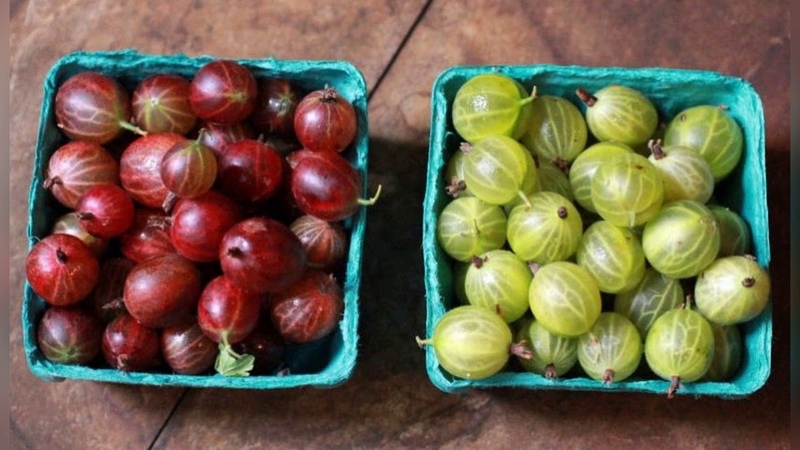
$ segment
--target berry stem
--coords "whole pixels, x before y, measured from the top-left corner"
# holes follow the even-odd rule
[[[531,95],[520,100],[520,106],[523,106],[529,103],[530,103],[538,97],[537,92],[537,87],[534,85],[532,89]]]
[[[609,385],[612,384],[615,373],[612,369],[606,369],[603,374],[602,379],[604,383]]]
[[[751,277],[747,277],[743,279],[742,284],[744,287],[749,288],[755,285],[756,281],[755,278]]]
[[[147,136],[148,132],[143,130],[137,126],[134,125],[129,122],[123,120],[119,120],[121,121],[118,121],[118,125],[123,129],[130,131],[138,135],[143,136]]]
[[[562,171],[565,175],[569,175],[569,162],[561,157],[557,157],[552,160],[552,164],[554,165]]]
[[[129,357],[126,355],[121,355],[117,357],[117,369],[124,372],[128,372],[129,371],[129,367],[128,363]]]
[[[227,343],[227,339],[226,337],[223,341],[225,346],[225,351],[230,355],[236,359],[241,359],[242,355],[241,355],[234,351],[232,347]]]
[[[667,390],[667,397],[668,399],[672,399],[680,386],[680,377],[676,376],[672,376],[670,380],[670,385]]]
[[[467,142],[462,142],[459,146],[459,150],[462,152],[466,154],[470,152],[472,149],[472,145]]]
[[[568,211],[566,207],[562,205],[557,210],[557,214],[559,218],[564,219],[568,217]]]
[[[582,88],[578,88],[576,91],[576,95],[579,97],[582,102],[586,104],[586,106],[591,107],[596,103],[597,99],[594,95],[591,94],[587,91]]]
[[[164,201],[162,204],[162,210],[166,213],[170,213],[174,205],[178,199],[178,197],[175,193],[171,192],[169,192]]]
[[[691,294],[686,294],[685,298],[685,302],[680,306],[681,309],[685,309],[690,310],[694,301],[693,294],[689,293]]]
[[[527,341],[523,339],[518,342],[511,344],[509,351],[510,354],[517,356],[523,359],[530,359],[533,357],[533,353],[527,346]]]
[[[550,379],[557,379],[557,375],[555,367],[553,363],[552,363],[545,365],[544,374],[545,378]]]
[[[337,96],[337,92],[334,87],[326,86],[322,92],[321,101],[326,102],[331,102],[336,100]]]
[[[55,177],[50,177],[45,179],[43,183],[44,190],[45,189],[49,189],[55,184],[61,184],[62,182],[61,178],[58,176],[53,176]]]
[[[95,217],[93,213],[84,211],[79,211],[77,212],[76,213],[76,217],[80,220],[93,220],[94,218]]]
[[[656,160],[660,160],[666,156],[666,153],[663,151],[662,142],[660,139],[654,140],[651,139],[648,143],[648,147],[651,152]]]
[[[448,195],[454,198],[459,197],[460,193],[466,190],[466,184],[464,180],[460,180],[455,176],[453,176],[449,183],[445,188]]]
[[[522,201],[524,205],[528,208],[532,206],[530,201],[524,191],[520,190],[518,192],[517,190],[517,195]]]
[[[359,199],[358,198],[357,203],[361,205],[368,206],[374,205],[378,199],[381,193],[382,189],[382,185],[378,185],[377,191],[376,192],[374,196],[369,199]]]
[[[483,263],[488,260],[488,257],[482,258],[480,256],[474,255],[476,256],[473,256],[471,261],[473,266],[478,269],[482,268]]]
[[[422,339],[418,336],[415,337],[418,346],[421,348],[422,348],[426,345],[432,345],[432,343],[433,343],[431,339]]]

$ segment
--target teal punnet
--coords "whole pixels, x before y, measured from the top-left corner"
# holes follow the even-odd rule
[[[310,344],[286,347],[288,375],[252,375],[248,377],[227,377],[220,375],[182,375],[167,373],[125,373],[109,368],[55,364],[45,359],[36,344],[36,324],[46,305],[26,283],[22,307],[22,330],[26,359],[33,374],[41,378],[53,381],[72,379],[147,385],[258,389],[277,389],[303,386],[332,387],[341,384],[350,377],[357,360],[359,305],[359,288],[361,280],[362,252],[366,221],[367,208],[361,208],[359,212],[344,221],[350,242],[347,265],[343,280],[344,312],[338,329],[328,337]],[[67,140],[55,124],[54,101],[57,88],[69,77],[80,72],[94,70],[116,77],[131,93],[139,81],[149,76],[161,73],[179,74],[189,78],[203,65],[217,58],[210,56],[191,57],[182,54],[166,55],[149,55],[130,50],[103,52],[78,52],[65,55],[55,63],[45,78],[44,89],[30,193],[29,218],[27,232],[29,247],[47,234],[55,220],[65,211],[42,186],[49,156]],[[240,59],[236,61],[251,69],[256,77],[278,77],[288,79],[305,91],[321,89],[328,85],[336,88],[340,94],[354,105],[359,120],[356,140],[343,154],[361,174],[363,196],[367,197],[368,134],[366,83],[360,71],[351,63],[344,61],[307,61],[266,59]]]
[[[448,201],[444,176],[447,160],[459,147],[461,140],[452,124],[451,111],[456,92],[470,78],[483,73],[499,73],[513,78],[524,86],[536,86],[538,95],[553,95],[567,98],[585,114],[585,106],[574,93],[578,87],[594,92],[612,84],[621,84],[638,90],[650,99],[656,107],[660,121],[666,122],[685,108],[696,105],[725,105],[728,113],[743,130],[744,151],[737,167],[716,189],[717,201],[730,207],[743,218],[752,230],[752,251],[763,268],[770,264],[769,228],[766,189],[764,112],[760,97],[748,81],[714,72],[680,69],[560,66],[552,65],[451,67],[440,74],[432,87],[430,140],[426,192],[423,210],[423,241],[427,310],[426,332],[428,336],[444,312],[458,304],[453,288],[451,262],[437,244],[435,234],[437,218]],[[508,370],[482,380],[467,380],[455,377],[440,368],[433,351],[428,349],[426,355],[426,369],[432,383],[442,391],[455,393],[474,388],[510,387],[533,389],[641,392],[664,395],[670,383],[653,377],[647,378],[635,374],[623,381],[607,385],[578,373],[551,380],[537,374]],[[679,395],[709,396],[739,398],[753,393],[764,385],[771,370],[772,310],[769,306],[758,317],[742,326],[744,359],[742,367],[731,380],[724,382],[699,381],[687,384],[678,391]]]

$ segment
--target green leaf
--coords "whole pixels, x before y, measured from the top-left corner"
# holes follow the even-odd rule
[[[220,374],[224,376],[235,376],[244,377],[249,376],[250,372],[253,368],[255,359],[254,356],[247,354],[239,355],[232,351],[229,346],[221,343],[219,346],[219,353],[215,362],[215,370]]]

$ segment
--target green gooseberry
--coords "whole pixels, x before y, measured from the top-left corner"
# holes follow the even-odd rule
[[[453,154],[448,160],[444,174],[444,178],[446,185],[446,192],[452,197],[460,197],[473,196],[466,184],[464,176],[464,163],[466,159],[466,153],[460,150],[453,153]]]
[[[549,379],[555,379],[567,373],[577,363],[577,338],[569,338],[556,335],[549,331],[533,318],[528,318],[521,323],[516,335],[516,341],[522,343],[524,340],[526,346],[531,350],[532,357],[528,359],[524,358],[518,358],[520,364],[526,371],[544,376]]]
[[[628,146],[624,144],[615,142],[601,142],[592,145],[579,154],[570,167],[568,174],[570,184],[574,199],[579,205],[589,212],[596,213],[596,210],[592,201],[591,192],[592,181],[597,169],[602,163],[624,154],[633,153],[633,150]]]
[[[727,113],[724,107],[708,105],[699,105],[685,109],[677,114],[669,123],[664,133],[664,145],[669,146],[678,145],[694,149],[707,161],[716,182],[720,181],[729,175],[737,165],[742,156],[744,148],[743,133],[736,121]]]
[[[687,147],[679,146],[662,146],[660,141],[651,141],[650,149],[652,153],[649,158],[661,176],[664,183],[664,203],[680,200],[693,200],[702,203],[706,203],[712,195],[715,185],[714,178],[709,165],[697,152]]]
[[[460,197],[453,200],[444,207],[438,218],[436,232],[437,240],[444,251],[455,260],[467,262],[471,261],[472,257],[490,250],[502,248],[506,241],[507,218],[502,208],[498,206],[486,203],[475,197]]]
[[[535,192],[554,192],[563,196],[574,203],[574,198],[568,176],[566,171],[551,162],[540,159],[538,164],[537,173],[537,184]]]
[[[670,382],[667,392],[668,397],[672,398],[682,382],[693,382],[702,378],[707,372],[713,360],[714,354],[714,336],[712,328],[708,321],[698,312],[685,308],[671,310],[663,314],[654,322],[645,339],[644,351],[647,364],[656,375]]]
[[[464,178],[467,185],[474,196],[489,204],[502,205],[507,203],[517,196],[525,198],[525,188],[528,184],[532,190],[535,185],[536,181],[531,171],[535,171],[535,164],[528,150],[514,139],[504,136],[492,136],[481,140],[468,149],[466,159],[464,163]]]
[[[539,184],[539,169],[533,157],[529,153],[525,157],[525,162],[527,170],[522,185],[521,191],[518,195],[513,197],[510,201],[503,204],[502,206],[507,215],[517,206],[526,204],[528,197],[538,190]]]
[[[629,318],[637,328],[640,334],[644,338],[655,320],[662,314],[679,306],[685,300],[684,292],[679,280],[668,277],[651,268],[647,268],[640,282],[632,289],[618,293],[614,300],[613,310]]]
[[[658,113],[652,102],[639,91],[626,86],[616,85],[609,85],[592,94],[583,89],[577,89],[576,94],[586,106],[585,116],[589,131],[600,141],[614,141],[623,143],[634,148],[648,141],[654,134],[658,125]]]
[[[499,249],[487,252],[479,256],[474,257],[465,275],[464,286],[466,296],[469,303],[473,305],[480,306],[499,313],[506,322],[511,323],[522,317],[529,310],[528,297],[529,286],[533,276],[529,267],[523,260],[511,251]]]
[[[489,73],[475,76],[464,83],[457,91],[452,106],[452,119],[455,130],[463,139],[473,144],[486,137],[500,135],[519,140],[528,129],[535,92],[531,96],[522,85],[511,77],[497,73]]]
[[[601,292],[610,293],[616,293],[629,290],[636,286],[645,274],[645,257],[639,237],[627,228],[619,227],[608,222],[602,220],[592,224],[584,232],[576,252],[576,262],[593,276]]]
[[[672,278],[682,279],[696,276],[710,265],[717,256],[720,244],[720,235],[716,219],[708,208],[699,202],[688,200],[680,200],[665,205],[657,215],[645,225],[642,237],[642,245],[646,259],[658,271]]]
[[[720,233],[720,248],[717,257],[722,257],[748,254],[751,250],[752,240],[749,226],[741,216],[729,208],[719,205],[708,205],[708,207],[717,220]]]
[[[615,312],[603,312],[594,324],[589,332],[580,336],[578,340],[578,361],[581,367],[590,378],[602,381],[607,384],[617,381],[623,381],[632,375],[638,367],[643,353],[643,346],[642,339],[635,325],[626,317]]]
[[[758,316],[766,308],[771,290],[771,283],[769,274],[758,263],[753,257],[745,256],[731,256],[717,259],[698,275],[695,285],[694,294],[697,310],[711,322],[721,325],[732,325],[746,322]]]
[[[482,307],[466,304],[447,311],[436,323],[432,336],[428,339],[416,338],[419,346],[431,345],[441,367],[453,376],[470,380],[475,380],[487,378],[501,371],[512,354],[525,358],[530,356],[530,352],[522,346],[512,343],[512,332],[509,326],[498,314]]]
[[[530,306],[534,316],[541,324],[551,332],[560,336],[569,337],[576,337],[589,331],[594,323],[600,315],[602,305],[600,292],[594,279],[586,270],[574,263],[566,261],[558,261],[536,268],[529,290],[529,298]]]
[[[723,326],[712,323],[711,324],[714,335],[714,357],[709,369],[702,380],[721,382],[730,380],[738,371],[741,365],[743,356],[743,341],[741,333],[737,325],[731,325]]]
[[[572,162],[585,147],[588,133],[586,123],[579,109],[571,102],[561,97],[548,95],[544,95],[536,98],[532,105],[531,122],[521,141],[528,149],[542,161],[552,162],[559,166],[565,167],[568,163]]]
[[[580,242],[583,231],[582,219],[579,212],[571,202],[561,195],[554,192],[537,192],[528,197],[528,205],[519,205],[512,210],[508,218],[506,235],[510,248],[525,261],[543,265],[551,262],[565,260],[575,252]]]
[[[658,213],[662,205],[664,194],[664,184],[660,175],[654,166],[647,158],[635,153],[627,153],[601,163],[594,174],[591,187],[591,194],[592,202],[597,212],[602,218],[615,225],[622,227],[635,227],[646,223]]]

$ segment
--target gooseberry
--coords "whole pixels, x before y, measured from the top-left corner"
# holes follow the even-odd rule
[[[189,101],[190,83],[187,79],[179,75],[163,73],[147,77],[138,84],[132,95],[132,112],[135,123],[144,130],[150,133],[158,133],[167,132],[185,135],[192,130],[197,120],[196,116]]]
[[[255,108],[258,92],[258,88],[256,80],[249,68],[237,62],[230,60],[213,60],[201,67],[195,74],[191,82],[189,100],[196,115],[207,122],[226,124],[240,122],[247,118]]]
[[[119,184],[119,165],[112,155],[99,144],[85,141],[71,141],[57,149],[48,161],[46,177],[43,183],[43,187],[49,190],[62,205],[74,209],[80,196],[90,188],[102,184]]]
[[[630,229],[617,226],[602,220],[594,223],[585,230],[576,251],[576,262],[593,276],[601,292],[610,293],[616,293],[626,291],[635,287],[645,274],[645,257],[640,240]]]
[[[472,257],[496,249],[502,248],[506,241],[506,234],[507,220],[502,208],[496,205],[491,205],[482,201],[475,197],[458,197],[446,205],[440,214],[437,222],[436,231],[437,240],[444,251],[453,258],[460,261],[471,261]]]
[[[565,261],[560,261],[541,266],[535,271],[529,290],[529,303],[534,316],[541,324],[551,332],[558,335],[568,337],[577,337],[589,331],[601,313],[601,301],[600,292],[594,279],[586,270],[574,263]]]
[[[698,105],[686,109],[678,113],[669,123],[664,133],[664,145],[669,146],[678,145],[695,149],[708,163],[716,183],[728,176],[738,164],[743,152],[744,146],[742,130],[733,118],[721,107],[709,105]]]
[[[35,293],[41,297],[45,302],[51,305],[63,306],[78,303],[89,295],[94,288],[99,278],[100,265],[97,258],[87,245],[78,238],[67,234],[52,234],[42,239],[33,245],[26,258],[25,269],[28,283]]]
[[[685,308],[669,310],[656,319],[646,336],[644,350],[647,363],[651,370],[658,376],[670,382],[667,392],[668,398],[672,398],[682,382],[690,382],[697,381],[705,375],[713,361],[714,347],[714,336],[712,328],[708,321],[698,312]]]
[[[356,137],[358,117],[354,107],[349,101],[341,96],[335,88],[330,87],[308,93],[297,105],[294,117],[294,128],[295,134],[300,143],[308,150],[318,152],[342,152]]]
[[[655,320],[662,314],[679,306],[684,300],[684,292],[679,280],[668,277],[651,268],[647,268],[639,283],[634,288],[619,293],[615,296],[613,309],[631,320],[637,328],[640,334],[644,338]]]
[[[552,262],[565,260],[574,254],[580,242],[583,231],[583,223],[579,212],[571,202],[561,195],[553,192],[537,192],[527,197],[528,205],[518,205],[511,212],[508,218],[507,235],[509,246],[519,257],[528,262],[532,262],[542,265]]]
[[[645,256],[650,264],[661,273],[673,278],[689,278],[697,275],[707,267],[716,259],[720,244],[720,236],[716,220],[708,208],[699,202],[688,200],[680,200],[665,205],[657,215],[645,225],[642,237],[642,245]]]
[[[585,116],[588,129],[600,141],[615,141],[634,147],[646,142],[652,137],[656,130],[658,123],[658,114],[653,103],[638,90],[626,86],[616,85],[609,85],[592,94],[583,89],[577,89],[576,94],[586,106]]]
[[[441,367],[455,377],[472,380],[487,378],[499,372],[507,363],[511,354],[526,358],[531,356],[529,351],[522,345],[512,343],[512,332],[507,323],[495,312],[480,306],[467,305],[457,307],[446,312],[439,320],[434,328],[432,337],[424,340],[417,338],[418,346],[431,345]]]
[[[564,168],[576,158],[580,152],[584,150],[588,136],[586,123],[579,109],[571,102],[561,97],[549,95],[538,96],[531,106],[531,122],[526,133],[520,141],[535,155],[539,157],[540,162],[545,161]]]
[[[525,341],[530,349],[532,356],[528,358],[516,358],[525,370],[541,375],[549,379],[555,379],[567,373],[577,363],[577,349],[578,339],[559,336],[549,331],[532,317],[523,321],[518,330],[516,336],[517,342]]]
[[[588,332],[579,337],[577,349],[578,359],[580,365],[590,378],[602,381],[606,384],[622,381],[630,377],[638,367],[643,353],[643,344],[642,339],[635,325],[623,315],[613,312],[603,312]]]
[[[455,130],[463,139],[473,144],[489,136],[507,136],[513,139],[520,139],[530,125],[531,103],[535,97],[535,89],[533,95],[529,95],[525,88],[514,79],[498,73],[476,75],[468,80],[457,90],[452,107],[452,119]]]
[[[770,275],[758,263],[753,257],[741,255],[725,257],[715,260],[698,275],[694,290],[694,294],[697,310],[711,322],[721,325],[731,325],[746,322],[756,317],[765,309],[768,302],[771,289]]]
[[[529,267],[522,259],[512,252],[507,250],[492,250],[474,257],[465,277],[464,286],[467,299],[470,304],[484,307],[499,314],[507,322],[511,323],[522,317],[528,310],[528,291],[532,277]]]

